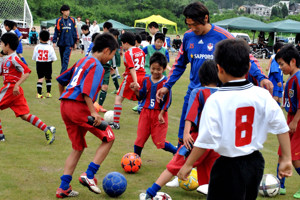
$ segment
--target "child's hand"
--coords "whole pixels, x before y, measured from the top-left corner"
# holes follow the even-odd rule
[[[192,146],[189,144],[194,144],[194,140],[193,139],[189,133],[184,133],[183,139],[184,145],[187,149],[192,150]]]
[[[282,87],[282,83],[280,82],[278,82],[277,85],[278,87]]]
[[[290,131],[288,132],[293,133],[296,131],[297,126],[297,122],[294,120],[292,120],[289,125]]]
[[[288,177],[292,176],[292,171],[293,167],[291,161],[281,161],[279,164],[278,172],[279,178]]]
[[[97,112],[93,112],[92,114],[91,112],[91,116],[93,116],[95,118],[93,126],[97,126],[101,124],[102,120],[101,121],[101,117]]]
[[[183,180],[187,180],[188,177],[192,169],[192,166],[188,167],[190,166],[183,165],[183,166],[179,171],[177,175],[179,179]]]
[[[85,53],[83,52],[85,51],[81,50],[81,54]]]
[[[20,94],[19,90],[19,86],[17,85],[15,85],[13,89],[13,94],[14,96],[18,96]]]
[[[136,90],[135,85],[133,81],[130,85],[130,89],[134,91],[138,90],[137,89]]]
[[[162,113],[159,113],[158,118],[158,120],[160,124],[164,124],[165,122],[164,118]]]
[[[130,85],[130,87],[132,87],[136,90],[137,90],[141,87],[140,86],[137,82],[132,82]]]

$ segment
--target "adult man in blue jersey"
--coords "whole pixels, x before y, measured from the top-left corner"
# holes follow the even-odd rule
[[[69,17],[70,13],[70,7],[67,5],[63,5],[60,9],[61,15],[63,16],[56,19],[55,30],[53,38],[53,46],[54,46],[56,42],[59,49],[61,60],[61,64],[62,68],[60,73],[62,73],[67,70],[72,48],[76,49],[76,43],[79,38],[76,28],[76,25],[75,18],[71,17]]]
[[[163,97],[171,88],[184,72],[188,63],[191,63],[190,82],[184,101],[178,135],[179,140],[178,145],[183,145],[183,140],[184,120],[186,113],[189,98],[191,91],[196,88],[201,86],[198,75],[198,71],[202,64],[207,59],[214,59],[213,53],[216,45],[220,41],[229,38],[234,38],[231,34],[222,28],[209,23],[209,11],[201,2],[195,2],[190,4],[184,9],[183,13],[185,17],[185,22],[190,29],[184,35],[183,42],[171,71],[169,74],[168,79],[163,88],[158,91],[156,97],[159,102]],[[251,69],[248,73],[255,72],[257,73],[253,76],[262,87],[272,90],[273,86],[264,74],[260,70],[256,70],[257,65],[251,65]]]

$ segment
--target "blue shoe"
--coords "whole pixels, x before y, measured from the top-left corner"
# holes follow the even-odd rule
[[[6,135],[2,134],[0,136],[0,142],[5,142],[5,136]]]

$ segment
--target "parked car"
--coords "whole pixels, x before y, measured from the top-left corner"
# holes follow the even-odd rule
[[[246,40],[248,44],[251,44],[251,40],[248,34],[244,33],[230,33],[236,38],[241,38]]]

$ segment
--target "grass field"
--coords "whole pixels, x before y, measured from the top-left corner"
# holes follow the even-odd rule
[[[18,118],[15,118],[14,113],[9,109],[0,112],[3,130],[7,140],[5,143],[0,143],[0,200],[42,200],[55,199],[55,192],[60,183],[60,177],[62,174],[65,160],[71,150],[71,144],[68,138],[64,123],[61,118],[59,96],[57,84],[54,78],[52,92],[53,98],[49,99],[35,99],[37,77],[35,67],[35,63],[31,60],[33,47],[24,46],[24,55],[32,72],[30,76],[22,86],[25,92],[25,96],[28,102],[31,114],[36,115],[48,125],[53,125],[57,128],[56,141],[51,145],[46,145],[46,141],[43,132],[30,124]],[[157,150],[151,140],[147,142],[142,154],[142,166],[140,170],[137,174],[126,174],[121,167],[120,160],[125,153],[133,152],[133,146],[136,135],[137,124],[139,115],[130,109],[137,104],[134,102],[125,100],[123,104],[123,111],[121,117],[121,129],[114,132],[116,139],[114,144],[107,158],[102,165],[97,175],[99,185],[102,190],[102,194],[98,195],[92,193],[86,188],[80,185],[77,178],[84,172],[92,159],[96,148],[101,143],[91,134],[87,134],[86,138],[88,147],[83,154],[75,171],[71,184],[74,190],[78,191],[80,194],[76,199],[86,200],[103,199],[111,199],[104,192],[102,188],[102,180],[107,173],[114,171],[124,174],[128,183],[126,192],[117,199],[138,199],[140,193],[145,191],[156,179],[165,168],[166,165],[172,157],[171,154],[162,150]],[[183,100],[189,81],[189,70],[187,70],[173,88],[173,99],[171,107],[169,110],[169,126],[167,140],[177,146],[177,135],[179,122]],[[269,134],[268,139],[262,152],[264,156],[266,163],[265,173],[269,173],[276,174],[278,144],[276,136]],[[171,188],[163,187],[162,191],[167,193],[174,199],[205,199],[206,197],[196,192],[187,192],[180,188]],[[278,196],[272,199],[280,199],[284,200],[293,199],[292,195],[299,189],[300,185],[299,177],[294,170],[294,175],[286,180],[287,194],[284,196]],[[114,99],[115,95],[109,93],[115,88],[111,82],[110,87],[104,105],[106,109],[113,110]],[[59,60],[53,64],[53,78],[57,77],[61,68]],[[79,51],[74,51],[71,56],[70,65],[83,56]],[[261,60],[262,67],[266,68],[267,60]],[[174,61],[175,55],[171,55],[171,65]],[[46,91],[44,83],[42,91]],[[123,64],[120,71],[124,71]],[[58,60],[60,58],[57,50]],[[265,199],[259,196],[258,199]],[[226,193],[223,198],[226,199]]]

